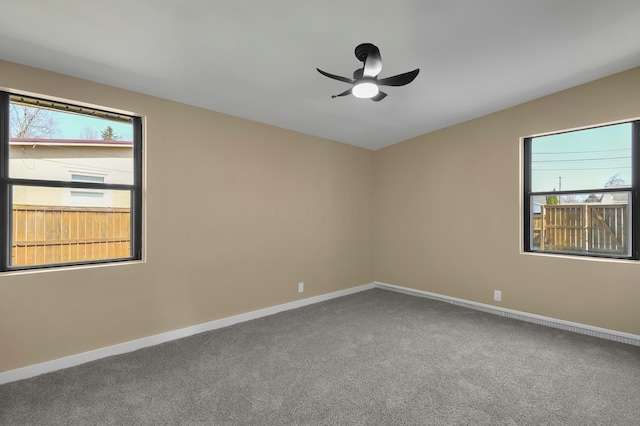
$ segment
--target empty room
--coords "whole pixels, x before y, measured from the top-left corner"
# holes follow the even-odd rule
[[[336,1],[249,0],[87,1],[3,0],[0,10],[0,425],[636,425],[640,416],[640,3],[636,0]]]

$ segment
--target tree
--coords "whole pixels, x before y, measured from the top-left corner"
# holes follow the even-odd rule
[[[620,178],[618,174],[612,175],[604,185],[605,188],[620,186],[624,186],[626,184],[625,183],[624,179]]]
[[[10,107],[10,137],[15,138],[50,138],[56,136],[59,132],[54,112],[40,108],[35,108],[22,105],[18,105],[12,103]]]
[[[602,199],[602,195],[599,196],[595,194],[591,194],[583,201],[586,203],[600,203]]]
[[[567,195],[562,195],[560,198],[560,202],[563,204],[572,204],[579,203],[583,202],[583,198],[576,194],[565,194]]]
[[[557,195],[556,197],[555,195],[553,196],[546,196],[546,205],[557,205],[559,204],[559,200]]]
[[[104,130],[101,131],[101,136],[103,140],[119,140],[120,137],[116,134],[111,126],[107,126]]]
[[[89,126],[85,126],[80,134],[80,139],[89,140],[94,140],[98,139],[97,132],[93,127]]]

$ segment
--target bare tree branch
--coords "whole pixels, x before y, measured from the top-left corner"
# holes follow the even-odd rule
[[[51,111],[39,108],[35,108],[21,105],[11,104],[10,111],[10,136],[14,138],[41,138],[46,137],[50,138],[55,136],[59,133],[58,126],[54,118],[55,114]]]

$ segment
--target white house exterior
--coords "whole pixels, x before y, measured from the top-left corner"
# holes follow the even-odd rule
[[[12,178],[60,180],[58,181],[132,184],[133,179],[132,141],[96,140],[67,140],[24,138],[15,138],[10,140],[10,173]],[[20,205],[73,206],[92,207],[118,207],[127,208],[131,205],[129,191],[112,191],[85,189],[33,187],[16,186],[13,193],[13,204]]]

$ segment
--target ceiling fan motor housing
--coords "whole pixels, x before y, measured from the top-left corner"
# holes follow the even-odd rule
[[[373,44],[369,43],[365,43],[358,45],[355,49],[355,55],[358,60],[364,63],[371,49],[376,47]]]

